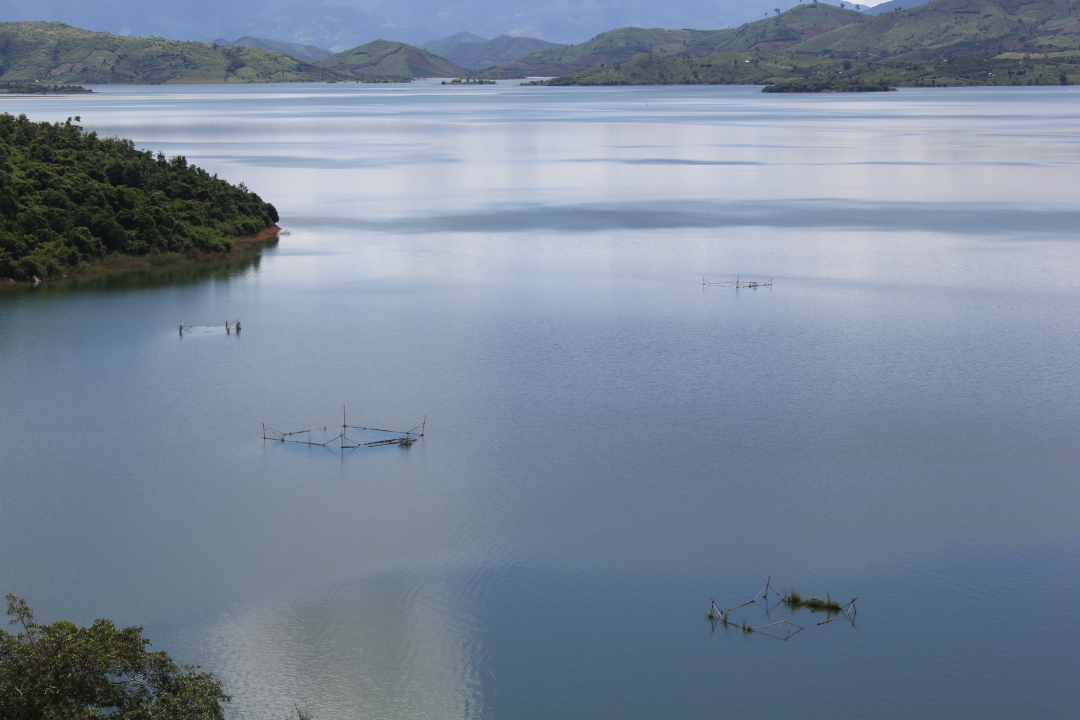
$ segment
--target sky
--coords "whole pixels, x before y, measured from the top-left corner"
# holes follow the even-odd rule
[[[227,3],[213,0],[0,0],[0,21],[44,20],[58,21],[86,29],[138,36],[163,36],[171,39],[209,41],[251,35],[342,50],[380,38],[420,44],[465,30],[487,38],[503,34],[536,37],[554,42],[573,43],[585,41],[604,31],[624,26],[711,29],[736,26],[796,5],[798,0],[596,0],[347,0],[237,0]],[[868,8],[882,0],[872,0],[861,5]]]

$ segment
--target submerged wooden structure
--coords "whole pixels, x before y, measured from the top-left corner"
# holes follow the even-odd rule
[[[423,437],[426,429],[426,416],[421,424],[409,430],[403,431],[372,427],[361,425],[347,413],[346,407],[343,405],[340,429],[336,422],[328,423],[320,428],[283,432],[262,423],[264,441],[299,444],[322,447],[329,449],[338,449],[342,452],[365,448],[394,445],[407,448]],[[349,437],[349,431],[375,433],[388,435],[375,440],[366,440]],[[315,434],[331,432],[332,427],[336,435],[319,437]]]

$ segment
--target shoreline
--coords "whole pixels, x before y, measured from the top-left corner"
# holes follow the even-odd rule
[[[178,252],[162,253],[136,256],[119,254],[76,265],[61,275],[49,278],[22,280],[16,280],[12,278],[0,278],[0,287],[31,286],[51,281],[97,274],[117,270],[172,266],[193,266],[241,259],[257,252],[268,245],[282,232],[282,228],[275,224],[252,236],[232,238],[235,245],[231,251],[223,253],[207,253],[191,256]]]

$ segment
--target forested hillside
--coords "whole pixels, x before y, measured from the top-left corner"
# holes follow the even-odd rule
[[[946,56],[985,53],[1067,51],[1080,49],[1080,0],[935,0],[927,4],[866,18],[864,22],[844,26],[791,45],[784,50],[806,54],[831,53],[848,57],[865,56],[928,60]]]
[[[133,84],[322,81],[342,78],[337,73],[280,53],[258,48],[223,46],[197,42],[181,42],[159,38],[126,37],[84,30],[59,23],[36,22],[0,23],[0,80],[59,83],[94,84],[129,83]]]
[[[237,238],[254,236],[274,225],[279,218],[276,209],[242,184],[233,185],[190,164],[181,156],[167,159],[163,154],[137,150],[129,139],[102,139],[73,123],[37,123],[5,113],[0,116],[0,278],[17,279],[56,277],[81,264],[118,256],[149,256],[179,253],[192,259],[210,253],[230,253]]]

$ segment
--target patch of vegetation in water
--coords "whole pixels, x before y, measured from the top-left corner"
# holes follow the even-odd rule
[[[59,85],[25,82],[20,83],[16,82],[0,82],[0,93],[23,94],[71,94],[92,93],[92,90],[76,85]]]
[[[811,608],[813,610],[823,610],[831,612],[841,612],[841,605],[828,594],[824,599],[818,597],[804,598],[795,590],[789,590],[788,594],[781,599],[789,605],[799,605]]]
[[[869,82],[857,80],[789,80],[765,86],[761,92],[766,93],[814,93],[837,92],[841,93],[860,92],[883,92],[896,91],[897,87],[891,87],[885,82]]]

